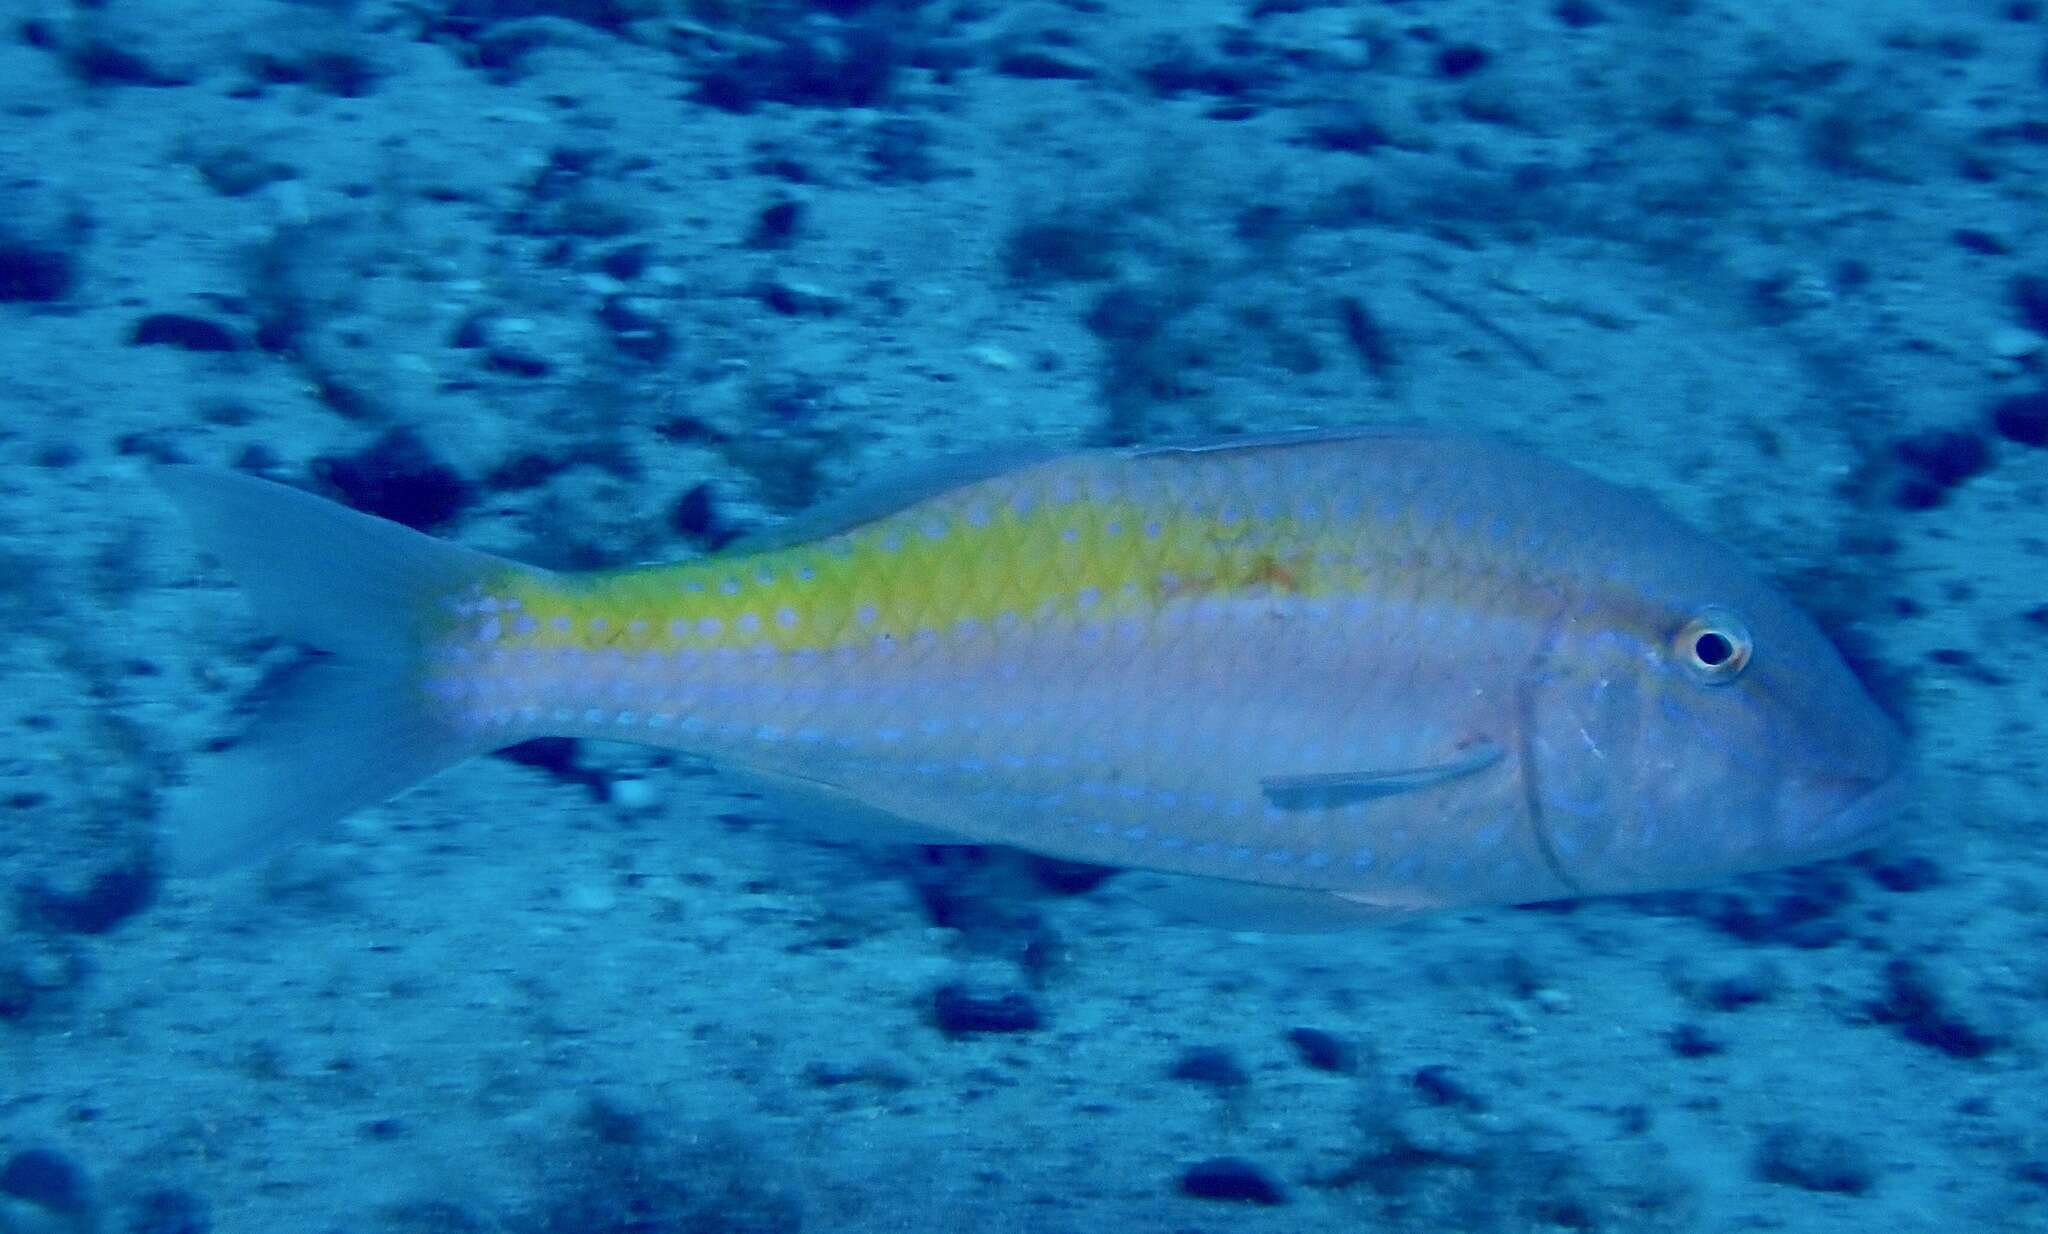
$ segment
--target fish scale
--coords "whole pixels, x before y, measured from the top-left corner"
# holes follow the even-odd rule
[[[550,573],[430,541],[261,482],[177,468],[166,483],[276,624],[335,655],[336,670],[290,732],[240,754],[241,798],[198,793],[224,820],[185,819],[193,866],[216,865],[285,831],[323,822],[473,753],[541,735],[634,741],[688,750],[793,792],[813,807],[892,815],[948,837],[1187,877],[1210,904],[1252,888],[1343,916],[1669,886],[1838,850],[1872,831],[1896,794],[1902,744],[1813,625],[1726,551],[1633,494],[1497,443],[1440,433],[1364,432],[1058,455],[914,488],[806,539],[694,562],[577,576]],[[370,773],[323,787],[339,724],[388,731],[396,718],[410,743]],[[278,563],[266,527],[326,546],[333,570]],[[337,596],[335,574],[379,585]],[[1725,645],[1741,662],[1705,662]]]
[[[1442,725],[1402,726],[1402,740],[1376,734],[1369,711],[1398,712],[1404,694],[1448,683],[1409,667],[1432,618],[1485,602],[1395,504],[1374,529],[1362,507],[1349,521],[1299,521],[1257,490],[1278,480],[1230,457],[1192,461],[1199,474],[1161,477],[1192,462],[1167,457],[1082,482],[1040,470],[988,480],[828,542],[748,559],[766,585],[722,563],[671,568],[667,582],[640,572],[577,583],[575,595],[538,579],[486,599],[533,614],[539,630],[524,642],[495,625],[493,644],[584,649],[638,623],[649,632],[718,621],[717,634],[645,641],[657,656],[629,671],[660,713],[689,714],[688,693],[710,672],[730,693],[689,713],[710,731],[686,745],[758,771],[817,779],[951,833],[1120,865],[1168,852],[1179,871],[1232,877],[1257,860],[1275,883],[1314,887],[1341,861],[1358,873],[1366,801],[1283,809],[1264,799],[1259,776],[1355,751],[1398,765],[1426,760]],[[646,713],[604,710],[615,681],[602,672],[567,700],[470,675],[457,693],[494,699],[489,716],[470,708],[468,721],[486,726],[543,707],[575,713],[574,736],[643,736]],[[789,658],[796,649],[839,653],[847,702],[834,707],[803,696],[816,667]],[[1370,864],[1407,873],[1419,827],[1406,844],[1385,828]],[[796,614],[791,633],[740,629],[744,614],[774,607]],[[1377,612],[1376,639],[1345,640],[1347,614]],[[1535,877],[1527,852],[1496,863],[1510,882]],[[804,565],[840,584],[810,592],[795,580]],[[933,710],[962,720],[993,712],[1008,721],[928,725]],[[740,585],[690,589],[723,569]],[[1415,585],[1421,572],[1436,571],[1439,596]],[[1064,754],[1050,776],[1033,754]],[[549,634],[561,614],[577,623],[569,634]],[[1535,894],[1566,890],[1537,876]],[[869,607],[880,616],[864,629],[856,614]],[[713,650],[713,670],[688,651]],[[1079,812],[1058,790],[1077,788]],[[1466,579],[1485,580],[1476,557]],[[1393,562],[1360,569],[1359,557]]]

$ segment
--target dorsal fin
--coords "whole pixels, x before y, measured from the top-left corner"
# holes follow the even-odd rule
[[[896,467],[881,472],[771,528],[738,539],[726,547],[720,556],[740,556],[780,549],[827,538],[881,520],[941,494],[1049,460],[1071,452],[1045,445],[1021,445],[997,448]]]

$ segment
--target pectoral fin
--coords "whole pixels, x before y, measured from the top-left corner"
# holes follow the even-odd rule
[[[1422,790],[1483,771],[1503,759],[1506,750],[1495,742],[1482,742],[1464,748],[1443,762],[1419,767],[1268,776],[1259,781],[1266,798],[1279,808],[1319,807]]]

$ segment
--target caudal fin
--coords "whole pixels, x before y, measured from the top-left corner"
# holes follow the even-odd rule
[[[263,620],[280,633],[322,652],[286,678],[262,707],[248,734],[225,753],[207,758],[194,783],[172,795],[167,853],[173,873],[208,873],[270,852],[359,808],[380,801],[488,747],[436,718],[421,687],[424,642],[444,618],[438,603],[476,583],[529,568],[442,541],[273,482],[199,467],[170,466],[157,473],[162,486],[189,518],[201,543],[239,580]]]

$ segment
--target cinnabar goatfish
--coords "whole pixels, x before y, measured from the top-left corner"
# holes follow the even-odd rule
[[[1904,741],[1815,624],[1731,554],[1634,493],[1499,443],[1422,431],[1354,431],[1044,455],[950,472],[845,506],[804,530],[703,560],[570,576],[460,548],[260,479],[190,467],[166,468],[162,481],[276,630],[323,652],[175,809],[172,852],[187,871],[220,867],[387,797],[467,757],[543,735],[636,742],[691,751],[787,791],[807,808],[904,821],[935,837],[1184,876],[1182,906],[1246,924],[1297,927],[1420,910],[1669,888],[1846,853],[1871,843],[1903,794]]]

